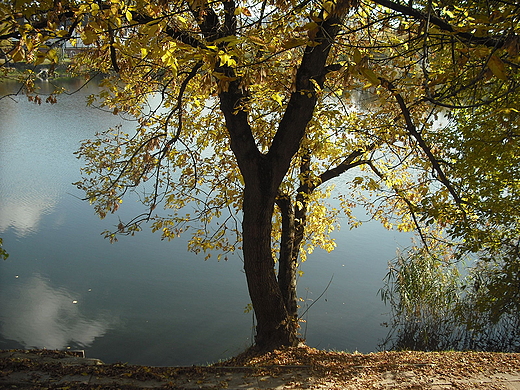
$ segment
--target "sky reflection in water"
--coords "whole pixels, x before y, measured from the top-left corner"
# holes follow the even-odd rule
[[[18,342],[27,348],[31,347],[54,349],[62,349],[72,345],[83,347],[89,346],[97,337],[101,337],[117,322],[107,315],[100,315],[94,319],[88,319],[82,313],[82,301],[64,288],[54,288],[41,276],[36,274],[24,280],[20,277],[17,287],[4,291],[0,290],[0,300],[2,307],[0,314],[0,332],[7,338]]]
[[[88,203],[79,200],[83,195],[70,184],[79,180],[81,163],[71,154],[79,148],[79,141],[119,123],[132,129],[133,124],[111,114],[84,107],[86,95],[95,91],[84,90],[72,96],[61,96],[56,105],[33,105],[22,96],[12,100],[0,100],[0,232],[10,259],[0,262],[0,348],[39,347],[55,348],[80,347],[90,356],[109,362],[123,361],[131,363],[154,365],[180,365],[203,364],[237,354],[250,345],[253,325],[252,314],[243,312],[249,301],[240,254],[230,256],[228,261],[204,261],[204,257],[186,251],[187,235],[168,243],[146,229],[133,237],[122,237],[118,243],[111,245],[99,233],[116,225],[119,217],[127,220],[142,211],[135,199],[127,198],[118,213],[100,221]],[[387,261],[396,255],[397,238],[376,223],[369,223],[356,230],[345,229],[334,233],[339,248],[329,254],[317,249],[301,267],[305,274],[298,282],[303,311],[323,293],[323,298],[306,313],[302,334],[312,347],[372,351],[387,332],[380,325],[387,311],[377,295],[386,271]],[[335,192],[342,192],[341,179]],[[324,291],[333,275],[333,283]],[[409,238],[401,236],[403,242],[408,243]]]

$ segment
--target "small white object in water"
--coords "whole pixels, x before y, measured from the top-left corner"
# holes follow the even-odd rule
[[[77,300],[73,300],[72,302],[73,304],[77,304],[79,302]]]

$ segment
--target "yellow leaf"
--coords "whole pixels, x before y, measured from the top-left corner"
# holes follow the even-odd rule
[[[87,4],[81,4],[79,7],[78,13],[79,12],[81,14],[89,12],[90,8],[91,9],[89,5]]]
[[[25,54],[22,48],[19,46],[14,52],[11,57],[14,62],[20,62],[24,60],[25,58]]]
[[[236,65],[236,63],[234,59],[228,54],[224,52],[220,52],[218,56],[220,60],[220,65],[223,66],[229,66],[231,67]]]
[[[307,40],[306,39],[298,38],[290,38],[282,44],[282,47],[285,49],[289,49],[300,46],[305,44]]]
[[[499,57],[494,54],[490,57],[490,58],[487,65],[493,74],[498,78],[502,80],[507,80],[507,77],[505,65]]]
[[[361,52],[357,49],[355,49],[353,55],[353,59],[356,64],[360,64],[362,60],[362,56]]]
[[[98,36],[93,30],[89,29],[85,29],[80,35],[82,40],[85,45],[89,45],[96,41],[98,37]]]
[[[335,2],[331,1],[325,1],[323,4],[323,9],[327,11],[327,13],[331,14],[334,10],[336,6]]]
[[[160,23],[156,23],[154,24],[147,24],[145,27],[145,32],[149,38],[151,38],[155,36],[159,30],[160,25],[158,24]]]
[[[43,63],[45,60],[46,59],[44,54],[40,52],[40,53],[37,54],[37,57],[35,61],[34,62],[35,65],[39,65]]]
[[[231,77],[227,76],[223,73],[219,72],[213,72],[213,76],[215,76],[218,80],[226,82],[229,82],[237,80],[237,77]]]
[[[186,19],[185,18],[181,16],[177,16],[177,20],[181,25],[181,27],[185,29],[188,28],[188,24]]]
[[[53,63],[58,63],[58,54],[56,49],[52,49],[47,52],[47,58]]]
[[[259,37],[253,36],[249,36],[248,39],[252,42],[258,45],[260,45],[264,46],[265,44],[265,42],[261,39]]]
[[[95,3],[92,3],[90,6],[91,12],[93,16],[96,16],[100,9],[99,5]]]
[[[218,39],[213,42],[216,44],[220,44],[218,43],[226,42],[230,44],[228,45],[235,45],[242,41],[235,35],[230,35]]]
[[[274,100],[280,105],[281,108],[283,104],[283,97],[278,93],[276,93],[271,96],[273,99]]]
[[[238,15],[242,14],[249,17],[251,16],[251,12],[245,7],[236,7],[234,11],[234,15]]]
[[[321,91],[321,87],[320,86],[316,80],[311,78],[310,80],[315,87],[317,91]]]
[[[376,86],[380,84],[380,80],[376,73],[371,70],[372,69],[365,68],[361,68],[360,71],[370,83],[374,86]]]
[[[310,23],[306,23],[303,27],[303,30],[307,30],[308,31],[316,29],[319,25],[315,22],[308,22]]]

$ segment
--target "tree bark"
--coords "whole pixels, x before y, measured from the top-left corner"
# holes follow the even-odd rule
[[[310,156],[307,152],[302,158],[300,169],[302,181],[294,200],[293,202],[289,195],[279,195],[277,198],[277,204],[280,210],[282,221],[282,230],[280,246],[278,281],[289,315],[296,329],[298,320],[297,311],[297,272],[300,247],[303,240],[307,214],[307,200],[312,191],[316,187],[310,186]]]
[[[240,108],[248,98],[233,70],[227,66],[219,68],[228,76],[236,79],[225,86],[219,94],[221,109],[224,114],[230,140],[231,148],[236,158],[244,180],[243,214],[242,229],[244,265],[250,295],[257,321],[256,346],[262,350],[269,350],[285,345],[295,345],[297,341],[296,270],[298,250],[293,247],[282,268],[282,276],[277,279],[271,248],[272,217],[279,186],[287,172],[304,136],[307,125],[312,118],[317,99],[314,82],[322,88],[327,71],[325,69],[332,41],[340,28],[340,17],[332,17],[322,23],[320,32],[316,36],[317,46],[307,47],[297,71],[295,82],[295,91],[291,96],[268,153],[263,155],[257,148],[248,119],[248,113]],[[303,225],[300,221],[301,227],[303,235]]]
[[[293,326],[297,327],[297,294],[296,290],[297,284],[296,279],[298,252],[299,246],[295,240],[296,227],[294,207],[288,195],[278,196],[276,201],[280,211],[282,222],[282,229],[280,247],[280,253],[278,263],[278,283],[290,318],[293,323]]]
[[[271,245],[272,216],[274,209],[274,194],[265,186],[260,183],[264,180],[259,180],[257,185],[247,185],[244,194],[243,221],[242,225],[243,233],[243,245],[244,267],[248,283],[249,292],[255,312],[257,323],[256,345],[261,349],[268,350],[285,345],[295,345],[298,341],[296,334],[296,328],[293,323],[276,277],[274,260],[272,256]]]

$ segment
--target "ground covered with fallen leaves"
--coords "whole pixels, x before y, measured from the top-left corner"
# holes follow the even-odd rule
[[[469,378],[491,378],[503,373],[514,374],[520,373],[520,353],[460,352],[423,352],[419,351],[381,352],[367,354],[325,351],[303,346],[278,350],[256,356],[245,353],[222,363],[221,365],[266,367],[273,371],[276,367],[299,366],[309,366],[315,378],[323,380],[332,385],[346,386],[358,383],[351,388],[360,388],[374,389],[378,388],[409,389],[431,388],[434,380],[439,383],[438,388],[444,388],[440,384],[459,384],[451,387],[470,389],[480,388],[493,389],[504,389],[499,384],[495,387],[488,382],[481,381],[483,386],[478,385],[478,380],[470,384],[464,381]]]
[[[350,369],[357,370],[361,369],[376,372],[407,368],[420,368],[425,370],[447,374],[456,374],[462,372],[466,374],[478,374],[484,369],[494,372],[515,372],[520,371],[520,353],[462,352],[423,352],[419,351],[381,352],[365,354],[328,351],[320,350],[306,346],[300,346],[292,348],[287,348],[259,355],[251,354],[247,352],[216,365],[225,366],[273,367],[280,366],[308,366],[321,373],[342,373]]]
[[[475,352],[419,352],[415,351],[393,352],[382,352],[366,354],[324,351],[302,345],[297,347],[283,349],[261,354],[257,354],[250,350],[234,358],[208,366],[178,367],[154,367],[131,365],[122,363],[110,364],[85,364],[73,360],[66,364],[67,359],[73,357],[73,353],[43,350],[17,350],[16,357],[0,358],[0,379],[17,372],[36,373],[41,377],[42,373],[55,378],[69,376],[85,376],[89,375],[114,379],[121,378],[137,381],[155,382],[167,388],[175,388],[171,379],[182,377],[203,384],[203,378],[233,372],[248,378],[266,378],[273,377],[284,378],[283,389],[301,389],[305,388],[324,389],[512,389],[500,383],[500,375],[516,375],[514,379],[520,388],[520,354]],[[137,388],[133,386],[113,386],[106,383],[104,389],[123,388]],[[68,386],[67,388],[91,388],[87,387]],[[39,378],[35,377],[33,383],[37,384]],[[222,385],[213,388],[226,388]]]

